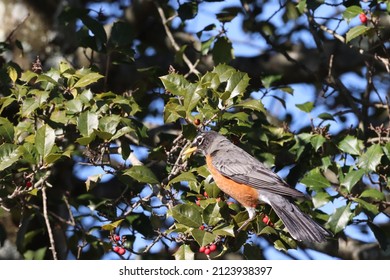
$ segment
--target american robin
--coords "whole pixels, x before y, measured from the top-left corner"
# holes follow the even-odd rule
[[[304,198],[307,196],[291,187],[275,173],[259,161],[242,149],[232,143],[226,138],[220,134],[214,131],[199,133],[194,140],[190,148],[184,153],[200,152],[205,156],[208,169],[218,187],[224,192],[244,206],[248,212],[249,218],[238,230],[244,229],[247,224],[255,218],[256,214],[256,206],[262,203],[269,204],[282,221],[293,238],[299,241],[320,242],[324,242],[331,234],[296,206],[292,200],[296,198]]]

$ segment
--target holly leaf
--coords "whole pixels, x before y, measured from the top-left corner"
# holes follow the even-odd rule
[[[157,178],[153,172],[147,167],[143,165],[136,165],[138,166],[133,166],[125,171],[124,174],[129,176],[138,181],[138,182],[152,184],[158,184],[159,182]]]
[[[363,12],[363,10],[360,6],[354,5],[349,7],[343,12],[342,17],[348,22],[352,19],[358,15]]]
[[[13,164],[18,161],[22,153],[19,147],[15,145],[7,143],[3,143],[0,147],[0,170],[4,170],[9,167]]]
[[[171,209],[171,213],[173,218],[179,223],[184,225],[188,227],[196,228],[197,230],[202,223],[202,219],[200,211],[198,207],[194,205],[186,204],[179,204],[181,205],[177,205]]]
[[[355,27],[354,27],[349,30],[346,34],[346,43],[350,42],[352,40],[357,37],[362,35],[368,32],[368,31],[372,28],[364,25],[360,25]]]
[[[354,155],[359,155],[361,154],[361,150],[363,146],[362,141],[357,139],[356,137],[349,135],[348,135],[338,144],[338,148],[342,151],[349,154]]]
[[[360,181],[362,177],[365,173],[365,170],[361,169],[357,169],[359,170],[352,170],[348,172],[340,182],[342,186],[347,187],[345,188],[349,191],[347,192],[351,192],[352,188]]]
[[[310,113],[314,107],[314,106],[313,102],[307,102],[300,104],[296,104],[296,107],[302,111],[308,113]]]
[[[217,204],[219,203],[212,203],[208,205],[207,205],[203,212],[203,217],[204,223],[210,226],[214,226],[215,225],[219,222],[223,220],[222,216],[221,215],[221,207]]]
[[[200,246],[205,246],[215,241],[216,236],[204,230],[201,230],[197,228],[194,228],[191,232],[191,233],[195,240],[199,245]]]
[[[364,154],[359,158],[358,165],[359,167],[364,169],[368,171],[375,171],[378,164],[379,164],[384,153],[380,145],[379,144],[375,144],[371,146],[370,146]]]
[[[49,154],[54,146],[55,142],[55,131],[51,127],[47,125],[44,125],[38,129],[35,136],[35,145],[37,150],[40,155],[44,158],[49,155]]]
[[[106,230],[110,231],[116,229],[124,220],[125,219],[121,219],[104,225],[102,226],[102,230]]]
[[[336,209],[335,213],[332,214],[334,215],[331,215],[327,224],[332,232],[337,233],[341,231],[347,226],[353,215],[350,208],[350,203],[347,205]]]
[[[330,186],[331,185],[329,181],[323,176],[319,168],[315,168],[306,174],[304,178],[302,179],[301,183],[305,185],[309,188],[316,190],[321,190],[326,188]]]
[[[194,251],[193,253],[189,245],[185,244],[182,244],[174,254],[174,256],[176,260],[194,260],[194,255],[195,257]]]
[[[375,205],[368,202],[362,199],[358,198],[352,198],[353,200],[354,201],[358,203],[358,204],[370,213],[375,216],[378,214],[379,214],[378,205]]]
[[[197,180],[194,174],[193,173],[188,171],[189,172],[184,172],[177,176],[171,180],[169,181],[168,185],[170,185],[176,183],[185,181],[186,182],[196,182]]]
[[[89,73],[81,77],[73,86],[73,88],[78,88],[85,87],[91,84],[96,82],[100,79],[104,77],[98,73],[92,72],[93,73]]]
[[[264,106],[260,100],[250,99],[244,101],[239,103],[240,104],[235,104],[234,107],[241,107],[245,109],[249,109],[255,111],[263,112],[265,111]]]
[[[98,115],[96,113],[88,111],[87,111],[80,113],[78,120],[78,128],[82,136],[87,137],[91,135],[94,131],[94,130],[98,128],[99,123],[98,119]]]
[[[214,62],[215,65],[220,64],[227,63],[225,64],[230,63],[231,60],[234,59],[233,47],[231,41],[226,37],[223,36],[218,38],[217,39],[212,50],[212,54]]]
[[[191,84],[183,77],[185,76],[181,75],[174,73],[169,74],[164,76],[161,76],[160,79],[162,81],[163,85],[168,92],[174,95],[183,96],[185,96],[186,92],[186,88]]]

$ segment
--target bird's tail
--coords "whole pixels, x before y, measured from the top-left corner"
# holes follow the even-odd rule
[[[293,238],[299,241],[318,242],[322,242],[326,241],[326,238],[332,236],[330,232],[314,221],[311,217],[304,213],[294,204],[287,199],[281,196],[277,195],[273,195],[272,199],[268,199],[271,206],[282,221]]]

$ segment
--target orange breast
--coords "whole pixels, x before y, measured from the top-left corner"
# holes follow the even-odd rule
[[[246,207],[256,207],[257,204],[259,204],[258,194],[257,190],[247,185],[238,183],[220,174],[213,165],[211,158],[208,154],[206,157],[206,161],[208,169],[217,185],[221,190],[233,198]]]

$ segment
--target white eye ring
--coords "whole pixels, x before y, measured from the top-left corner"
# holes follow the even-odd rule
[[[196,142],[198,146],[202,144],[204,140],[204,137],[200,136],[199,135],[196,139]]]

